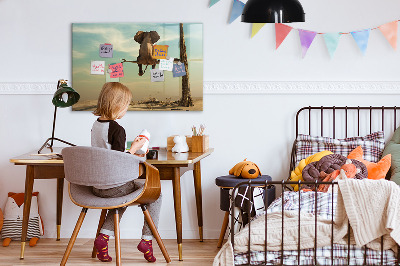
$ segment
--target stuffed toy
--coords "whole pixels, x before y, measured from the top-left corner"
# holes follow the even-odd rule
[[[234,175],[238,177],[240,176],[241,177],[250,179],[257,178],[261,173],[258,166],[254,163],[250,161],[247,161],[247,157],[244,161],[237,163],[229,172],[230,175]]]
[[[189,150],[189,148],[186,141],[186,137],[184,136],[176,135],[173,140],[175,144],[176,145],[172,148],[172,152],[178,152],[176,153],[184,152],[188,152]]]
[[[390,168],[391,164],[391,154],[388,154],[382,158],[379,162],[375,163],[367,161],[363,159],[363,151],[361,146],[359,146],[353,150],[348,156],[349,159],[355,159],[359,161],[360,161],[366,165],[368,172],[368,179],[373,179],[375,180],[384,179]]]
[[[299,181],[299,180],[303,181],[302,172],[306,165],[308,165],[310,163],[318,161],[323,157],[327,155],[334,154],[330,151],[326,150],[319,152],[310,156],[305,159],[301,160],[298,165],[291,173],[291,175],[289,179],[291,181]],[[298,185],[293,184],[291,185],[294,189],[294,191],[298,191]]]
[[[1,231],[1,235],[3,240],[3,246],[5,247],[9,246],[11,240],[21,240],[24,200],[24,193],[16,193],[10,192],[4,209],[4,218],[3,227]],[[27,239],[30,239],[29,245],[34,247],[42,234],[43,236],[43,224],[39,215],[38,208],[38,192],[34,192],[32,195],[31,205],[28,226]]]

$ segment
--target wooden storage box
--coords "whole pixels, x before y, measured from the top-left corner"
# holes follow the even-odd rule
[[[209,148],[209,135],[205,135],[201,136],[192,136],[191,145],[192,146],[191,149],[192,152],[204,152],[208,150]]]
[[[172,151],[172,149],[175,145],[174,141],[173,140],[176,135],[174,135],[167,138],[167,151]],[[191,145],[192,141],[192,136],[186,136],[186,141],[189,147],[189,151],[192,151],[192,146],[191,148],[192,144]]]

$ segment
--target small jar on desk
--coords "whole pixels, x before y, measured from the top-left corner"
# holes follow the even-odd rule
[[[217,247],[221,247],[225,235],[229,220],[230,210],[230,190],[234,188],[237,185],[243,182],[247,182],[251,180],[251,182],[260,181],[265,183],[265,181],[272,181],[271,177],[267,175],[262,175],[256,178],[252,179],[246,179],[232,175],[225,176],[216,177],[215,181],[216,185],[220,187],[220,209],[225,212],[225,216],[223,222],[219,239]],[[267,208],[275,199],[275,186],[271,185],[267,185],[269,186],[264,190],[264,198]],[[264,187],[264,185],[257,185],[255,184],[251,187]]]

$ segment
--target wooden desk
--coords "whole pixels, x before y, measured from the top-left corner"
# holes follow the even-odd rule
[[[166,149],[160,149],[157,160],[147,160],[147,162],[158,168],[161,180],[171,180],[173,184],[173,191],[175,214],[179,260],[182,260],[182,221],[181,196],[180,177],[188,170],[193,170],[194,185],[197,211],[200,241],[203,241],[203,224],[202,207],[201,174],[200,161],[212,153],[214,149],[210,149],[203,153],[191,153],[175,154],[171,152],[167,152]],[[26,165],[25,193],[21,242],[21,253],[20,258],[23,259],[26,242],[26,239],[34,179],[44,179],[57,178],[57,240],[60,240],[60,235],[62,208],[64,179],[63,160],[54,156],[44,156],[36,155],[37,151],[32,152],[10,159],[10,162],[16,165]],[[54,151],[60,153],[61,148],[54,148]],[[44,149],[42,153],[51,152]]]

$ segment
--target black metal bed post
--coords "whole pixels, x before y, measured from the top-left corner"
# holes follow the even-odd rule
[[[266,195],[266,196],[264,200],[265,222],[265,239],[264,256],[264,265],[267,265],[267,250],[268,238],[267,240],[268,232],[268,220],[267,213],[269,195],[268,186],[268,181],[266,178],[265,183],[264,191]]]
[[[301,183],[301,180],[299,180],[298,183],[298,192],[299,200],[298,217],[298,254],[298,265],[300,265],[300,253],[301,251],[300,246],[301,232],[300,230],[301,220],[300,216],[301,212],[300,205],[301,207],[301,191],[300,187]]]
[[[247,216],[248,222],[248,240],[249,238],[248,245],[248,251],[247,256],[248,254],[248,261],[250,266],[251,260],[251,255],[250,251],[251,243],[251,214],[254,207],[254,202],[252,202],[253,197],[252,188],[252,182],[250,179],[248,182],[249,186],[248,186],[250,191],[249,200],[250,210],[248,210],[248,218]]]
[[[284,199],[285,185],[284,187],[285,182],[283,179],[282,184],[282,216],[281,233],[281,257],[280,262],[281,260],[281,265],[283,265],[283,261],[284,251],[283,253],[284,245]]]
[[[332,198],[331,207],[331,265],[334,265],[333,246],[334,240],[334,193],[335,189],[334,185],[335,185],[333,180],[332,183],[332,195],[331,200]]]
[[[314,251],[314,265],[316,266],[317,264],[317,219],[318,215],[317,214],[318,209],[317,202],[318,204],[317,198],[318,180],[316,180],[315,183],[315,210],[314,214],[315,218],[314,228],[315,228]]]

